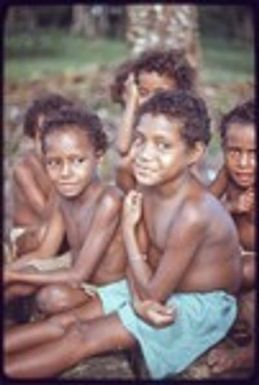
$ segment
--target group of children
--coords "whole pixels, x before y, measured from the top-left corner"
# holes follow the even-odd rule
[[[223,346],[215,346],[208,355],[208,363],[215,374],[244,366],[249,368],[253,366],[254,350],[255,226],[254,222],[255,152],[255,131],[254,104],[252,100],[236,107],[222,118],[221,130],[224,164],[215,181],[209,187],[197,180],[195,168],[202,158],[210,139],[210,120],[206,105],[196,90],[195,75],[183,52],[153,50],[121,66],[112,88],[112,99],[123,107],[121,124],[118,128],[116,147],[118,162],[116,166],[116,183],[108,185],[102,181],[98,171],[99,165],[105,155],[107,141],[101,120],[94,113],[58,95],[49,95],[47,99],[37,101],[38,109],[29,108],[27,115],[35,115],[30,130],[26,118],[25,133],[34,139],[35,148],[18,163],[14,170],[15,208],[13,220],[14,226],[23,226],[23,232],[16,241],[11,261],[4,267],[5,301],[33,293],[40,316],[38,320],[8,327],[4,333],[5,373],[10,378],[42,378],[55,376],[84,358],[120,349],[127,350],[139,345],[151,377],[157,379],[180,373],[199,357],[225,338],[238,318],[247,321],[252,335],[249,345],[231,350]],[[62,249],[65,239],[67,244],[65,256],[56,256]],[[53,110],[46,109],[47,104],[54,106]]]

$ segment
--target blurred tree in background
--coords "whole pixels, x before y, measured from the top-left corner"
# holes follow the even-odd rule
[[[143,51],[154,46],[177,49],[184,49],[194,67],[198,67],[199,47],[199,43],[197,11],[197,7],[190,5],[172,5],[153,4],[149,5],[127,6],[128,16],[128,22],[127,37],[132,49],[133,54],[138,54]]]
[[[247,41],[251,41],[253,37],[253,31],[251,23],[251,11],[250,7],[240,5],[230,6],[219,5],[207,6],[172,5],[160,4],[128,6],[118,5],[85,5],[84,4],[69,6],[28,6],[24,5],[20,6],[8,6],[7,20],[6,24],[8,28],[8,32],[13,33],[22,29],[23,31],[38,28],[49,27],[54,26],[66,29],[72,33],[78,33],[87,36],[93,36],[97,37],[109,35],[124,40],[126,39],[126,24],[128,20],[130,24],[129,38],[131,42],[134,36],[139,36],[143,35],[140,30],[136,31],[136,24],[143,23],[143,30],[150,32],[151,29],[160,29],[160,35],[165,40],[167,34],[171,35],[171,31],[176,25],[182,28],[185,26],[187,31],[187,27],[190,19],[194,24],[197,24],[196,18],[198,17],[198,22],[202,32],[213,35],[217,34]],[[149,36],[149,42],[155,38]],[[176,21],[169,20],[174,17]],[[183,37],[179,39],[182,41]]]

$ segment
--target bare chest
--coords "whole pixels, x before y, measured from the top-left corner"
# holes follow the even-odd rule
[[[85,240],[90,229],[94,214],[94,207],[81,207],[79,208],[74,208],[71,210],[64,210],[63,215],[64,213],[64,218],[67,236],[69,244],[72,250],[76,251],[80,250]]]
[[[164,250],[167,242],[170,230],[176,218],[177,214],[177,207],[173,206],[174,207],[169,207],[166,205],[158,207],[154,206],[147,207],[145,216],[146,220],[146,227],[150,243],[154,249],[159,250]]]

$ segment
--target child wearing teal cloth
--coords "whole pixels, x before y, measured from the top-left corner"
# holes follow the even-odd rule
[[[172,375],[181,372],[193,362],[198,357],[224,337],[236,318],[237,310],[236,301],[235,297],[221,290],[205,293],[177,293],[172,295],[166,302],[167,305],[176,304],[177,316],[174,322],[163,328],[155,328],[142,320],[135,312],[132,306],[132,300],[126,279],[116,282],[97,289],[105,314],[116,311],[125,328],[132,334],[139,344],[152,379],[161,379],[168,375]]]

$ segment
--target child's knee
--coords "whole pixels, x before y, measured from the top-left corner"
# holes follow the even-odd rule
[[[38,309],[42,312],[48,314],[53,314],[61,312],[67,309],[68,305],[68,296],[66,290],[61,286],[49,286],[44,288],[39,291],[36,297],[36,301]]]
[[[249,290],[250,290],[255,287],[256,278],[255,263],[255,259],[253,258],[244,258],[243,265],[243,287]]]

